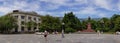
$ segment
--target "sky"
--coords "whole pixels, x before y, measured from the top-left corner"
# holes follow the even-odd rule
[[[94,18],[109,17],[110,17],[114,14],[120,14],[120,0],[0,0],[0,16],[2,16],[8,13],[13,11],[14,10],[29,11],[34,11],[41,15],[46,15],[48,14],[52,16],[59,17],[63,17],[65,13],[72,12],[73,12],[76,17],[81,18],[86,18],[90,16],[90,17]]]

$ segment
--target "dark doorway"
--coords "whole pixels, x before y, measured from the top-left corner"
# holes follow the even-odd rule
[[[15,31],[16,32],[18,32],[18,28],[16,26]]]
[[[36,29],[36,27],[34,27],[34,32]]]
[[[21,27],[21,31],[24,32],[24,27]]]
[[[28,31],[31,31],[31,27],[28,27]]]

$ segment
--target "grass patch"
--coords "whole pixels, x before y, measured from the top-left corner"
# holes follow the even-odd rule
[[[105,32],[102,34],[115,34],[115,32]]]

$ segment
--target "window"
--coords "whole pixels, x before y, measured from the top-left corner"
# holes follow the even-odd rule
[[[37,24],[40,25],[40,23]]]
[[[15,16],[13,17],[18,18],[18,16]]]
[[[21,19],[24,19],[25,17],[26,16],[21,16]]]
[[[31,17],[28,17],[29,20],[31,20]]]
[[[41,20],[39,19],[38,19],[39,21]]]
[[[33,19],[36,21],[36,18]]]
[[[26,23],[23,21],[21,21],[21,24],[24,25]]]

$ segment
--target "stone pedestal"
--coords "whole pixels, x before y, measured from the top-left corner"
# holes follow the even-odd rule
[[[92,29],[91,28],[91,24],[89,22],[87,25],[87,29],[85,30],[82,31],[84,32],[96,32]]]

